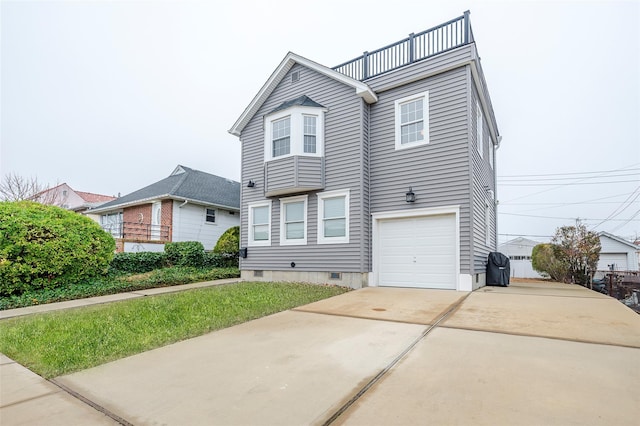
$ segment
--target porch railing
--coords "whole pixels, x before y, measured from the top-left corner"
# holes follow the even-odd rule
[[[103,224],[101,225],[103,229],[111,234],[114,238],[144,241],[170,241],[170,235],[171,227],[167,225],[156,225],[132,222],[115,222],[113,223]]]
[[[411,34],[406,38],[397,42],[371,52],[366,52],[359,57],[334,67],[334,70],[360,81],[368,79],[447,51],[474,41],[469,19],[469,11],[465,11],[463,15],[435,27],[416,34]]]

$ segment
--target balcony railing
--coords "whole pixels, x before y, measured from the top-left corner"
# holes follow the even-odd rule
[[[333,68],[334,70],[360,81],[377,76],[396,69],[470,43],[474,41],[469,19],[469,11],[465,11],[463,15],[459,17],[417,34],[411,34],[406,38],[390,45],[371,52],[366,52],[361,56]]]
[[[141,241],[170,241],[171,227],[167,225],[156,225],[132,222],[115,222],[113,223],[103,224],[101,225],[103,229],[111,234],[114,238],[121,239]]]

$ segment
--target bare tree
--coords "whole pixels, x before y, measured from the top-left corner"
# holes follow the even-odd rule
[[[43,204],[55,205],[58,197],[58,193],[47,185],[41,183],[34,177],[27,178],[14,173],[9,173],[3,177],[0,183],[0,201],[13,201],[30,200],[39,202]]]

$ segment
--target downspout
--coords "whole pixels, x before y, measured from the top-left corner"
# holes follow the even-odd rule
[[[177,207],[179,208],[182,208],[184,206],[188,203],[188,200],[184,199],[186,200],[181,204]]]

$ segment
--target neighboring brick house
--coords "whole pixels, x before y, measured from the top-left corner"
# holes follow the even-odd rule
[[[147,251],[163,251],[165,242],[200,241],[207,250],[212,250],[220,236],[228,229],[239,224],[240,184],[235,181],[179,165],[168,177],[92,210],[92,214],[100,214],[100,225],[114,236],[118,252]]]
[[[88,212],[92,208],[96,208],[103,204],[116,199],[116,196],[111,196],[73,190],[67,183],[63,183],[52,188],[42,191],[34,196],[33,200],[44,204],[55,205],[70,210],[74,211],[87,216],[94,220],[99,221],[99,217]]]

